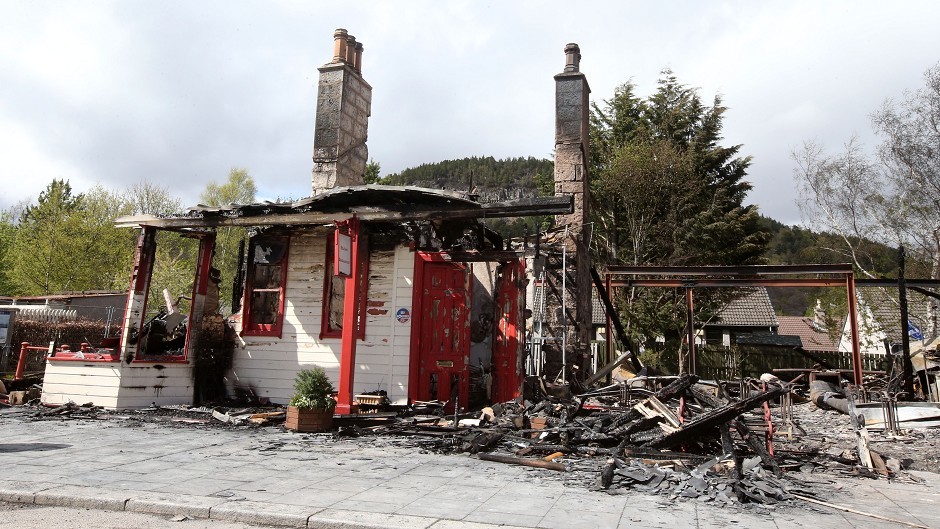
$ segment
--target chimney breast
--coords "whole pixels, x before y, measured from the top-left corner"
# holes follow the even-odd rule
[[[581,57],[579,45],[575,43],[568,43],[564,49],[566,56],[566,64],[563,72],[579,72],[579,66]]]

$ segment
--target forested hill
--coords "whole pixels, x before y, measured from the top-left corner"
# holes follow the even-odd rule
[[[429,188],[468,191],[473,187],[484,202],[538,196],[540,187],[544,193],[550,193],[552,188],[553,164],[552,160],[529,157],[508,158],[499,160],[491,157],[472,157],[425,164],[383,177],[382,182],[391,185],[410,185]]]
[[[472,187],[484,202],[552,194],[553,164],[552,160],[527,157],[500,159],[487,157],[473,157],[424,164],[382,177],[381,183],[392,185],[409,185],[466,192]],[[846,246],[837,235],[817,232],[796,226],[787,226],[773,219],[761,216],[761,227],[772,235],[764,254],[765,262],[771,264],[843,263],[851,261],[849,257],[838,250]],[[801,314],[811,309],[818,297],[826,297],[823,289],[773,288],[770,293],[778,312],[785,314]],[[896,250],[874,242],[864,241],[859,245],[859,256],[863,267],[885,277],[896,277],[897,269]],[[510,236],[521,235],[526,228],[524,219],[489,221],[497,229]],[[920,263],[913,259],[909,266],[917,267]]]

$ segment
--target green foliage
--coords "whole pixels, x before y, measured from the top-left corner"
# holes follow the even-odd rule
[[[134,253],[136,237],[132,230],[114,228],[114,221],[118,216],[143,213],[179,213],[179,200],[169,196],[166,190],[147,183],[137,184],[124,192],[112,192],[98,185],[82,194],[74,195],[68,181],[54,179],[34,202],[18,206],[0,215],[0,263],[0,293],[15,295],[33,295],[84,290],[126,290]]]
[[[720,145],[722,121],[725,108],[717,96],[711,106],[704,105],[697,90],[680,83],[667,69],[660,80],[657,92],[644,100],[635,96],[633,84],[628,83],[618,88],[612,99],[593,107],[591,118],[592,191],[595,232],[596,257],[605,262],[618,263],[672,265],[735,264],[759,263],[769,235],[761,229],[756,206],[742,204],[752,186],[745,179],[751,158],[739,156],[741,145],[726,147]]]
[[[16,227],[13,221],[13,214],[9,211],[0,212],[0,294],[10,293],[13,292],[13,284],[9,276],[8,266],[4,265],[6,261],[7,256],[11,250],[14,240]]]
[[[480,202],[490,202],[537,196],[551,196],[554,192],[554,165],[551,160],[523,157],[502,159],[498,160],[492,157],[471,157],[426,164],[384,177],[382,183],[392,185],[409,185],[466,192],[470,191],[479,196]],[[487,219],[487,226],[508,237],[516,237],[535,232],[539,225],[544,229],[551,226],[551,217]]]
[[[745,180],[751,157],[740,156],[741,145],[720,146],[724,107],[719,96],[706,106],[696,90],[680,83],[668,69],[662,73],[657,91],[646,99],[636,96],[631,82],[618,87],[612,99],[592,107],[590,139],[592,186],[592,209],[594,258],[601,263],[641,265],[715,265],[760,264],[769,236],[760,226],[757,206],[743,204],[751,185]],[[667,349],[676,349],[685,322],[684,293],[673,290],[633,289],[620,304],[631,333],[652,348],[654,336],[665,335]],[[732,294],[725,292],[706,291],[696,295],[696,307],[702,320]]]
[[[391,185],[411,185],[468,192],[472,186],[484,201],[491,200],[503,200],[516,190],[523,196],[535,196],[539,194],[552,194],[551,180],[554,172],[554,165],[550,160],[525,157],[499,159],[489,157],[472,157],[425,164],[386,176],[385,181]],[[544,185],[547,176],[549,186]]]
[[[169,290],[173,301],[182,296],[187,299],[180,299],[179,310],[184,314],[188,314],[190,307],[190,299],[192,295],[199,245],[198,240],[181,236],[177,232],[163,231],[157,231],[156,238],[156,247],[146,310],[146,319],[153,318],[164,306],[163,289]]]
[[[217,230],[216,248],[213,264],[221,272],[220,301],[223,305],[227,305],[231,300],[233,288],[233,281],[236,276],[239,265],[238,260],[238,250],[245,238],[245,231],[241,228],[224,227]],[[231,168],[227,181],[223,184],[218,184],[214,181],[209,183],[201,195],[201,199],[204,204],[211,206],[219,206],[231,204],[248,204],[254,202],[257,189],[254,181],[245,168]]]
[[[364,174],[364,184],[381,184],[385,182],[380,175],[381,169],[381,164],[370,159],[370,160],[366,166]]]
[[[311,368],[303,369],[296,374],[294,386],[295,392],[288,405],[304,409],[312,409],[331,410],[335,408],[336,402],[332,397],[333,387],[324,369],[318,365]]]
[[[772,236],[765,252],[767,264],[807,264],[811,263],[826,264],[852,263],[857,259],[866,272],[877,277],[897,277],[898,256],[897,249],[875,241],[843,236],[827,232],[817,232],[798,226],[788,226],[767,217],[761,217],[760,223]],[[811,316],[817,300],[821,300],[826,315],[838,320],[846,313],[845,289],[811,288],[772,288],[768,291],[778,314]],[[929,277],[929,262],[909,257],[907,264],[907,277]],[[848,251],[846,240],[854,251],[854,255]]]
[[[11,236],[7,228],[9,246],[3,255],[8,272],[7,279],[13,294],[37,295],[69,291],[115,288],[116,272],[126,264],[119,255],[121,238],[111,224],[115,215],[121,211],[120,205],[111,204],[100,187],[92,190],[88,195],[82,194],[74,195],[67,180],[53,180],[39,196],[36,202],[26,207]]]

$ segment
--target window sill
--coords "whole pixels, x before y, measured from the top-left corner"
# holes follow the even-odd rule
[[[273,331],[251,330],[243,330],[240,334],[244,337],[262,337],[281,338],[282,336],[281,331]]]
[[[187,358],[182,356],[155,356],[151,357],[139,357],[134,359],[129,365],[131,366],[143,364],[187,364],[189,363]]]
[[[119,355],[75,352],[65,353],[58,352],[55,356],[47,357],[48,361],[53,362],[83,362],[106,363],[117,363],[121,360]]]

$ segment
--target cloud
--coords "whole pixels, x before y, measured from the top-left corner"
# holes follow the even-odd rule
[[[595,102],[611,96],[616,86],[632,78],[642,95],[652,92],[660,70],[670,66],[682,82],[700,88],[706,100],[720,92],[729,108],[725,122],[726,142],[744,145],[741,153],[754,155],[751,201],[783,222],[797,222],[789,152],[804,139],[816,138],[835,148],[854,132],[868,133],[868,114],[886,98],[918,85],[922,71],[937,61],[940,35],[933,27],[940,4],[918,1],[891,8],[879,2],[793,2],[778,4],[732,2],[644,4],[612,1],[573,4],[556,1],[482,2],[394,1],[326,4],[283,0],[261,3],[239,0],[227,2],[8,2],[0,4],[0,154],[3,158],[1,207],[36,196],[52,178],[68,178],[79,192],[98,182],[115,190],[145,179],[164,186],[192,205],[209,180],[223,180],[232,166],[246,167],[256,179],[261,198],[299,198],[309,193],[317,67],[331,60],[333,29],[343,26],[365,44],[363,75],[375,87],[368,148],[386,172],[444,159],[476,155],[549,157],[553,148],[553,75],[564,67],[563,45],[579,42]]]

